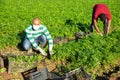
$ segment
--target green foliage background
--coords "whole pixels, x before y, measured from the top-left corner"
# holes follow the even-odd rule
[[[97,74],[93,71],[89,71],[92,69],[98,69],[102,63],[103,67],[105,67],[109,64],[114,65],[120,57],[120,35],[119,37],[120,31],[120,19],[119,0],[93,0],[95,1],[87,0],[38,0],[0,0],[0,49],[2,49],[8,46],[14,46],[16,47],[21,41],[24,37],[23,31],[24,31],[26,27],[30,24],[33,18],[36,17],[40,18],[42,23],[43,24],[48,27],[49,30],[53,38],[53,39],[57,36],[64,36],[70,38],[77,32],[82,30],[79,29],[79,27],[85,27],[84,28],[87,32],[91,23],[92,14],[92,10],[93,6],[97,3],[106,3],[109,8],[112,14],[111,33],[106,37],[107,36],[102,37],[95,32],[97,31],[94,31],[94,33],[87,37],[82,39],[77,42],[72,41],[68,43],[65,44],[55,45],[54,48],[55,55],[52,58],[53,60],[68,61],[66,68],[69,70],[76,68],[80,66],[84,66],[87,70],[87,71],[92,73],[93,74]],[[102,31],[102,27],[100,23],[99,26]],[[104,70],[105,68],[102,69]]]

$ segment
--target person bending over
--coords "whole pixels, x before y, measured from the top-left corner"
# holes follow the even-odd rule
[[[95,28],[98,33],[102,36],[103,36],[103,35],[99,28],[98,29],[97,21],[99,17],[102,22],[103,22],[104,28],[103,26],[104,30],[104,34],[107,35],[108,35],[110,29],[111,21],[111,14],[109,8],[104,4],[96,4],[93,8],[92,21],[90,28],[90,32],[93,32],[93,28]]]

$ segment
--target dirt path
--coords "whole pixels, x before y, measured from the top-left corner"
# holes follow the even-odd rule
[[[0,80],[24,80],[22,74],[20,72],[10,73],[9,74],[6,70],[6,72],[0,73]],[[57,62],[53,62],[49,60],[46,59],[43,63],[39,64],[37,65],[39,66],[36,66],[38,70],[39,70],[46,67],[47,68],[49,72],[56,72],[57,71],[56,64],[60,64]]]
[[[37,67],[39,69],[44,68],[42,67],[47,67],[50,72],[53,71],[51,72],[57,71],[56,65],[60,64],[60,62],[56,62],[46,59],[42,62],[44,63],[40,63]],[[0,80],[23,80],[23,78],[21,74],[22,73],[9,73],[9,74],[6,72],[2,72],[4,73],[0,73]],[[1,55],[5,56],[9,54],[15,54],[13,55],[22,54],[27,54],[27,52],[25,51],[21,51],[17,48],[12,47],[8,47],[6,48],[1,50],[0,53]],[[119,69],[115,69],[118,70],[110,74],[106,73],[107,74],[109,75],[101,76],[100,78],[100,76],[96,79],[99,80],[120,80],[120,67],[119,65]],[[119,59],[118,64],[120,64],[120,60]]]
[[[56,70],[56,65],[61,63],[57,62],[55,62],[48,59],[46,59],[41,63],[37,65],[39,66],[35,66],[39,69],[38,70],[44,67],[47,67],[48,69],[48,71],[51,71],[49,72],[54,71]],[[0,73],[0,80],[23,80],[23,78],[21,74],[22,73],[12,73],[2,72],[4,73]],[[1,50],[0,53],[2,56],[6,56],[10,54],[11,55],[18,55],[19,53],[19,55],[23,54],[27,54],[27,52],[25,51],[21,51],[17,48],[12,47],[8,47],[6,48]]]

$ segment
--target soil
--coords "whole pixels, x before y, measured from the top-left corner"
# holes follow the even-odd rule
[[[118,66],[115,66],[115,67],[114,71],[111,71],[107,73],[103,73],[106,75],[102,76],[98,76],[97,75],[96,80],[120,80],[120,67]],[[36,67],[39,69],[44,68],[42,67],[47,67],[49,72],[57,72],[57,70],[56,65],[61,64],[60,62],[56,62],[49,60],[51,59],[46,59],[43,61],[44,62],[40,64]],[[7,71],[0,73],[0,80],[24,80],[21,74],[22,73],[7,73]],[[3,49],[0,51],[0,54],[3,56],[9,55],[10,54],[15,55],[20,54],[18,55],[23,54],[27,54],[27,52],[26,51],[22,51],[17,48],[12,47],[8,47]],[[118,64],[120,64],[120,60],[119,59]],[[118,67],[118,69],[116,68]]]

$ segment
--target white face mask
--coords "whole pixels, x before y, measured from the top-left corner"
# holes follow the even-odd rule
[[[38,30],[40,26],[41,25],[33,25],[33,28],[34,30]]]

